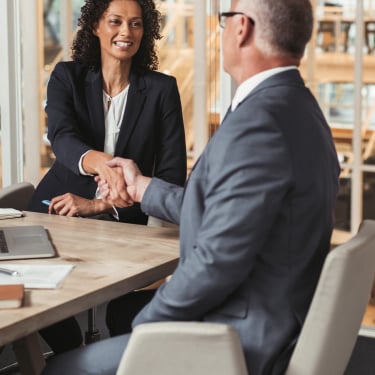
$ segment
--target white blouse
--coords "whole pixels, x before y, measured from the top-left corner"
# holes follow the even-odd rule
[[[103,103],[105,119],[105,135],[104,152],[114,155],[114,153],[118,138],[126,106],[129,88],[129,84],[126,88],[114,97],[110,97],[103,89]],[[81,157],[78,164],[79,170],[82,175],[92,175],[85,172],[83,168],[82,163],[83,158],[90,150],[84,153]]]
[[[103,89],[103,100],[105,119],[105,133],[104,152],[109,154],[114,155],[115,149],[117,142],[125,110],[129,88],[129,84],[125,89],[115,96],[111,98]]]
[[[103,100],[105,123],[105,133],[104,152],[109,154],[114,155],[115,149],[117,142],[126,106],[129,88],[129,84],[127,87],[114,97],[110,97],[103,89]],[[81,174],[86,175],[90,175],[83,170],[82,163],[83,157],[90,151],[86,151],[81,157],[79,163],[79,169]],[[96,191],[95,196],[96,199],[100,199],[100,192],[99,187]],[[118,221],[118,215],[116,210],[116,214],[113,215]]]

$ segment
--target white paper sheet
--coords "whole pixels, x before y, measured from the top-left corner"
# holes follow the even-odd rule
[[[19,272],[19,276],[14,276],[6,274],[0,272],[0,284],[4,284],[21,283],[25,285],[25,288],[38,289],[53,289],[58,288],[66,277],[71,271],[75,265],[70,264],[56,265],[42,265],[9,263],[7,264],[0,264],[0,269],[5,268]]]

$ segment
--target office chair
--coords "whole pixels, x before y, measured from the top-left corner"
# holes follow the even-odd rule
[[[19,182],[0,189],[0,208],[12,208],[20,210],[25,210],[27,207],[34,191],[35,190],[34,185],[28,182]]]
[[[348,363],[356,341],[358,333],[369,298],[374,278],[375,267],[375,220],[365,220],[360,227],[357,235],[345,243],[333,249],[328,255],[323,268],[317,288],[295,349],[285,375],[339,375],[343,374]]]
[[[365,32],[365,45],[367,49],[367,53],[370,54],[374,53],[375,49],[375,21],[371,20],[370,21],[366,21],[364,26]]]
[[[345,243],[333,249],[326,258],[315,293],[299,338],[287,369],[285,375],[342,375],[349,361],[369,298],[375,271],[375,221],[365,219],[356,235]],[[244,364],[244,356],[236,332],[228,326],[221,324],[190,322],[160,322],[140,325],[135,328],[119,365],[117,375],[142,375],[151,371],[153,375],[189,375],[220,374],[242,375],[247,374]]]
[[[235,329],[227,325],[214,323],[192,322],[160,322],[140,325],[134,329],[127,348],[121,361],[116,375],[143,375],[149,373],[156,375],[205,375],[209,374],[222,375],[248,375],[238,333]]]

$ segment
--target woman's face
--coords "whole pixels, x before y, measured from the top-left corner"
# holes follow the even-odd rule
[[[114,59],[122,61],[129,60],[136,54],[140,46],[143,35],[143,26],[142,11],[140,6],[136,0],[112,0],[107,9],[102,16],[94,32],[95,35],[99,38],[100,42],[102,62],[108,60]]]

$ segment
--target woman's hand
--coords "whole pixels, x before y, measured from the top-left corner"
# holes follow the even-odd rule
[[[119,166],[110,166],[106,163],[114,158],[106,153],[92,150],[84,156],[82,162],[82,166],[86,173],[93,174],[99,176],[101,181],[106,181],[111,188],[118,193],[119,200],[127,202],[127,206],[134,204],[129,198],[126,189],[126,185],[124,180],[123,169]]]
[[[67,193],[62,195],[54,197],[51,201],[48,211],[50,214],[54,212],[59,215],[64,216],[84,216],[89,217],[101,213],[114,213],[111,205],[102,201],[101,199],[94,199],[90,200],[70,193]]]
[[[143,176],[135,162],[131,160],[117,157],[107,162],[107,166],[114,168],[121,168],[124,177],[125,191],[119,190],[117,186],[114,186],[100,175],[95,178],[104,201],[108,202],[118,207],[126,207],[135,202],[141,202],[145,191],[150,183],[151,178]]]

